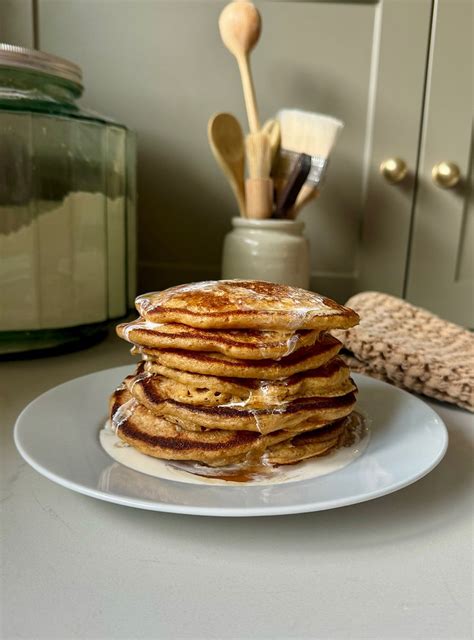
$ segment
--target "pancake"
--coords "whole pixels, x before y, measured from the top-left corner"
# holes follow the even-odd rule
[[[355,393],[351,392],[335,397],[312,397],[263,408],[239,408],[223,405],[207,407],[178,402],[161,396],[156,390],[152,382],[153,378],[143,374],[143,376],[130,376],[123,381],[130,393],[137,401],[154,413],[180,425],[183,429],[192,430],[199,428],[230,430],[247,430],[267,434],[280,429],[292,428],[309,419],[314,419],[320,422],[329,422],[347,416],[352,410],[355,404]]]
[[[171,323],[153,323],[140,318],[131,322],[119,324],[116,328],[117,334],[122,338],[133,344],[151,348],[169,348],[184,349],[192,351],[209,351],[219,353],[236,358],[261,359],[269,358],[278,359],[287,355],[302,347],[314,344],[320,333],[315,330],[306,330],[294,332],[288,331],[228,330],[214,330],[198,329],[183,324]]]
[[[312,457],[317,456],[324,455],[339,445],[340,441],[344,434],[346,425],[343,419],[336,424],[332,424],[322,428],[297,435],[290,440],[285,441],[272,446],[265,451],[265,462],[275,465],[293,464]]]
[[[171,460],[197,460],[210,464],[224,465],[244,458],[259,438],[258,434],[246,431],[227,432],[223,431],[189,431],[181,429],[175,424],[161,417],[155,415],[134,400],[126,390],[120,389],[113,394],[111,401],[110,416],[112,427],[118,437],[141,452],[151,456]]]
[[[141,318],[117,326],[118,335],[132,344],[132,353],[140,354],[143,360],[110,399],[111,424],[120,439],[147,455],[173,461],[186,461],[217,467],[233,466],[237,470],[292,463],[325,453],[342,443],[355,402],[357,388],[350,376],[350,371],[338,355],[342,345],[328,331],[349,328],[358,323],[357,313],[323,296],[301,289],[255,280],[227,280],[196,283],[138,296],[135,303]]]
[[[170,460],[194,460],[213,466],[222,466],[251,459],[258,460],[266,449],[287,440],[292,441],[295,436],[293,432],[282,430],[265,436],[251,431],[234,431],[210,430],[188,431],[162,417],[156,416],[134,400],[126,389],[121,388],[115,391],[110,402],[110,416],[112,428],[120,439],[145,454],[154,457]],[[301,426],[302,431],[314,432],[315,428],[325,429],[326,425],[310,419]]]
[[[179,323],[198,328],[211,329],[244,329],[275,330],[314,329],[318,330],[343,329],[354,326],[358,321],[358,316],[354,311],[339,304],[328,298],[306,290],[263,281],[251,280],[222,280],[200,282],[174,287],[161,292],[148,293],[137,297],[135,302],[138,312],[147,320],[157,323]]]
[[[350,369],[337,357],[329,363],[319,368],[300,373],[281,380],[269,381],[254,379],[230,378],[198,375],[168,368],[152,362],[141,362],[137,369],[137,374],[143,378],[143,371],[150,375],[149,384],[155,392],[165,398],[196,405],[211,406],[234,403],[248,403],[255,407],[278,404],[284,402],[290,402],[298,398],[318,396],[332,396],[343,395],[355,389],[355,385],[350,378]]]
[[[264,380],[275,380],[288,377],[300,372],[320,367],[328,362],[337,355],[342,345],[338,340],[328,334],[324,334],[314,345],[302,348],[279,360],[266,359],[260,360],[238,359],[232,358],[219,354],[173,349],[150,349],[141,346],[135,349],[147,358],[163,366],[183,371],[206,375],[226,377],[249,378],[256,378]]]

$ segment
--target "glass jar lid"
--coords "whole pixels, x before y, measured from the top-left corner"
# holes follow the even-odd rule
[[[59,57],[39,51],[8,44],[0,43],[0,67],[27,69],[43,73],[70,81],[82,88],[82,71],[79,66],[69,61]]]

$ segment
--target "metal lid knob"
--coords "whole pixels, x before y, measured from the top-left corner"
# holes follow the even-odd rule
[[[432,178],[434,183],[440,188],[447,189],[455,187],[459,182],[461,178],[461,172],[459,167],[455,163],[443,161],[435,165],[432,170]]]
[[[381,164],[379,170],[382,176],[391,184],[396,184],[404,180],[408,172],[408,168],[406,162],[399,158],[394,157],[384,160]]]

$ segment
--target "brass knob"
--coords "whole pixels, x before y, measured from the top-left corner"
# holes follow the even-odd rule
[[[396,184],[404,180],[408,172],[408,168],[406,162],[399,158],[390,158],[383,161],[380,166],[379,171],[387,181],[391,184]]]
[[[440,188],[447,189],[455,187],[459,182],[461,178],[461,172],[459,168],[455,163],[449,162],[440,162],[433,167],[432,172],[432,178],[435,184]]]

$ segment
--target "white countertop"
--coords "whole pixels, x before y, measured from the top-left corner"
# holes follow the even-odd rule
[[[435,639],[464,640],[472,637],[472,481],[473,415],[436,402],[428,403],[441,415],[449,428],[450,444],[445,460],[428,476],[402,491],[373,501],[330,511],[285,517],[234,519],[184,516],[138,510],[99,501],[72,492],[40,476],[19,457],[12,440],[13,424],[20,410],[40,393],[62,382],[90,372],[132,362],[126,345],[111,337],[98,346],[69,355],[0,364],[2,391],[1,430],[2,520],[2,638],[89,639],[280,639]]]

